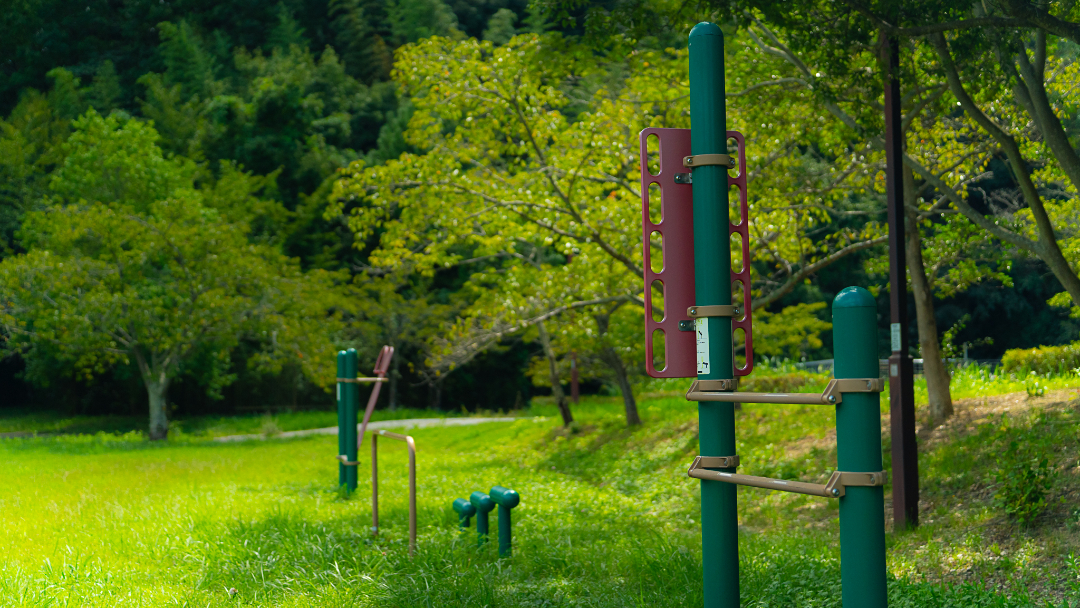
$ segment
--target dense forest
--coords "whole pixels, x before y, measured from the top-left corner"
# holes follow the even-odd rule
[[[589,390],[622,394],[632,422],[635,390],[643,381],[640,201],[637,183],[637,132],[648,126],[688,127],[685,34],[697,18],[720,17],[728,26],[729,127],[747,134],[755,329],[759,353],[773,359],[826,359],[832,352],[826,303],[845,285],[868,285],[887,311],[879,74],[869,26],[845,30],[853,45],[844,65],[807,35],[778,2],[752,13],[732,4],[533,2],[522,0],[372,0],[79,3],[31,0],[8,10],[0,26],[0,303],[3,407],[48,407],[83,413],[145,413],[147,398],[166,416],[332,405],[333,351],[355,346],[368,368],[383,343],[396,346],[389,405],[475,410],[520,407],[533,395],[553,391],[560,402],[573,352]],[[1074,316],[1076,177],[1045,124],[1016,115],[1044,98],[1075,157],[1077,43],[1066,38],[1029,39],[1018,33],[1007,52],[1039,56],[1051,77],[1034,103],[1010,87],[1010,74],[979,75],[978,66],[1003,52],[975,35],[935,58],[920,41],[904,45],[905,104],[912,256],[912,355],[998,357],[1007,349],[1070,342],[1080,327]],[[1021,154],[984,125],[968,104],[984,104]],[[1057,232],[1046,237],[1042,214]]]

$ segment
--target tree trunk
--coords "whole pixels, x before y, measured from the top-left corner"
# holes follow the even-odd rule
[[[558,370],[556,356],[551,345],[550,336],[546,329],[546,324],[542,321],[537,323],[540,341],[544,352],[549,364],[549,375],[552,386],[552,393],[555,399],[564,426],[568,427],[573,421],[573,417],[564,392],[561,385],[561,379]]]
[[[136,346],[131,353],[135,359],[148,395],[150,424],[149,425],[149,436],[151,440],[163,440],[167,438],[168,424],[166,404],[167,400],[167,391],[170,379],[167,374],[168,364],[161,364],[160,359],[157,355],[150,354],[151,361],[147,361],[147,355]]]
[[[906,259],[909,270],[916,311],[918,332],[924,372],[927,383],[930,416],[936,426],[954,414],[950,390],[950,375],[943,361],[934,311],[933,294],[925,269],[922,253],[920,228],[917,221],[916,188],[912,170],[907,166],[903,168],[906,232]]]
[[[606,343],[606,336],[609,325],[609,313],[595,316],[603,345],[600,350],[601,359],[613,370],[618,385],[623,397],[626,419],[628,426],[636,426],[642,423],[636,406],[636,402],[624,363],[620,355],[611,345]]]

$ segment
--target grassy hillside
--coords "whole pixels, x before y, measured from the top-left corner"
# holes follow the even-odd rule
[[[631,431],[622,424],[617,399],[591,399],[575,410],[580,422],[571,430],[559,429],[553,407],[539,405],[517,422],[411,431],[418,444],[420,554],[411,561],[406,554],[405,450],[390,440],[381,444],[381,536],[370,538],[369,485],[347,499],[338,494],[334,436],[221,444],[190,436],[153,445],[138,435],[98,434],[0,440],[0,459],[4,464],[0,496],[0,594],[5,605],[54,606],[268,605],[283,606],[692,606],[701,604],[698,486],[684,472],[696,450],[696,407],[677,397],[643,399],[644,427]],[[921,434],[925,526],[914,532],[888,536],[891,606],[1059,606],[1080,599],[1080,484],[1078,477],[1080,404],[1061,390],[1037,400],[1018,395],[963,401],[953,423]],[[840,606],[836,501],[740,488],[742,597],[745,606]],[[822,481],[835,465],[831,408],[747,405],[737,416],[743,472]],[[477,552],[472,534],[458,535],[450,501],[496,484],[510,486],[523,496],[515,515],[515,556],[498,561],[493,547]],[[994,503],[999,469],[1016,470],[1046,454],[1055,474],[1046,510],[1031,526],[1020,528]]]

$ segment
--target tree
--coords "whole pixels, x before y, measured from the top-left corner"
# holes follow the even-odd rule
[[[327,361],[333,350],[328,337],[338,323],[327,310],[337,302],[329,273],[305,273],[273,247],[250,242],[250,222],[228,216],[237,212],[230,203],[250,198],[250,191],[237,198],[235,189],[197,189],[192,163],[164,157],[154,143],[156,135],[151,127],[132,119],[102,118],[93,111],[76,121],[65,164],[55,174],[51,187],[57,199],[45,208],[29,213],[21,233],[28,252],[0,262],[1,318],[14,346],[30,358],[48,352],[72,363],[76,374],[88,379],[118,362],[135,361],[148,395],[151,439],[165,439],[168,428],[166,400],[169,384],[198,358],[212,361],[200,378],[212,394],[230,381],[228,355],[243,336],[260,338],[265,348],[255,359],[256,365],[272,370],[286,360],[298,361],[308,375],[328,385],[325,368],[315,363],[320,357]]]
[[[638,419],[628,376],[642,368],[631,344],[641,342],[638,333],[610,332],[622,302],[641,302],[640,204],[637,134],[643,126],[687,126],[685,51],[645,53],[631,58],[624,80],[610,77],[615,67],[602,65],[586,50],[558,36],[521,35],[500,47],[485,42],[431,38],[400,51],[396,75],[414,110],[404,139],[425,154],[406,153],[380,167],[354,163],[335,187],[335,204],[355,206],[349,220],[360,243],[378,234],[379,246],[371,253],[371,265],[394,268],[405,264],[426,273],[478,259],[501,259],[500,269],[476,274],[470,283],[491,294],[457,331],[462,347],[447,346],[457,364],[498,337],[548,319],[550,311],[588,307],[595,345],[624,394],[628,422]],[[836,228],[830,215],[849,203],[849,193],[867,180],[860,155],[839,167],[798,148],[820,129],[821,118],[803,111],[804,94],[796,90],[784,118],[774,117],[750,139],[753,232],[752,256],[776,270],[755,285],[755,307],[771,305],[828,264],[881,241],[877,224]],[[758,87],[751,81],[731,115],[750,124],[759,124]],[[747,79],[776,69],[776,61],[750,56],[745,60]],[[847,144],[831,134],[814,142],[820,150]],[[566,254],[575,254],[574,272],[565,272]],[[754,53],[745,43],[738,52]]]

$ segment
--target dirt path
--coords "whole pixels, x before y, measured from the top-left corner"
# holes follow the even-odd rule
[[[481,417],[477,418],[430,418],[391,420],[370,422],[367,428],[372,430],[398,428],[407,429],[414,428],[424,428],[442,426],[466,426],[494,422],[507,422],[520,419],[512,417]],[[336,435],[339,427],[327,427],[325,428],[311,429],[283,432],[268,436],[264,434],[250,434],[225,436],[214,438],[213,441],[220,442],[230,442],[254,440],[263,440],[269,438],[284,438],[301,437],[313,435]]]

